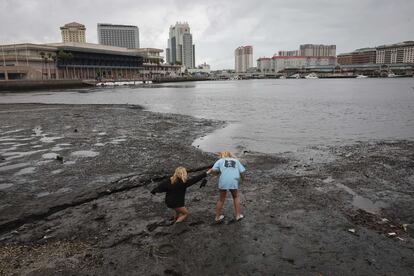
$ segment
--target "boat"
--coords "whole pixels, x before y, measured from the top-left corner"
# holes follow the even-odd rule
[[[387,77],[390,78],[404,77],[404,75],[397,75],[391,72],[389,73],[388,73]]]
[[[119,86],[134,85],[151,84],[152,84],[152,81],[148,81],[148,80],[146,81],[108,81],[100,82],[96,83],[96,86]]]
[[[317,74],[313,73],[311,73],[307,75],[306,74],[305,79],[318,79],[318,78]]]
[[[355,77],[358,79],[368,78],[369,77],[361,74],[360,74]]]
[[[294,74],[288,77],[290,79],[300,79],[300,74]]]

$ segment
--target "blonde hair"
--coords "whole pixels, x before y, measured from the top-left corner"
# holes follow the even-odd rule
[[[179,178],[180,179],[181,179],[184,184],[187,180],[187,172],[185,168],[180,166],[176,168],[173,176],[171,177],[170,178],[171,184],[175,184]]]
[[[218,154],[220,158],[237,158],[229,151],[221,151],[223,152],[219,152]]]

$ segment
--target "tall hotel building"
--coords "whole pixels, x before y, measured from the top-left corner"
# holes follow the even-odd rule
[[[84,43],[86,42],[85,35],[86,30],[85,26],[81,24],[76,22],[72,22],[72,23],[65,24],[64,26],[60,27],[61,31],[62,39],[63,42],[73,42]]]
[[[98,43],[104,45],[114,46],[128,48],[140,48],[139,41],[139,30],[137,26],[125,25],[118,25],[98,23],[97,27],[98,35]]]
[[[188,22],[183,23],[177,22],[174,26],[170,26],[169,32],[168,47],[166,50],[166,55],[167,63],[172,64],[180,64],[184,66],[189,69],[195,68],[195,47],[193,43],[192,36]]]
[[[239,46],[235,51],[235,71],[238,72],[246,72],[248,68],[254,67],[253,66],[253,47],[251,46]]]

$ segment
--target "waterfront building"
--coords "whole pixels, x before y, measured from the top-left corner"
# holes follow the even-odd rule
[[[236,73],[248,72],[247,71],[247,69],[253,67],[253,47],[251,46],[241,46],[236,49],[235,50],[235,69]]]
[[[336,66],[336,57],[328,56],[317,56],[313,57],[301,56],[273,56],[272,59],[272,67],[276,73],[287,69],[308,69],[313,67],[326,66]]]
[[[296,68],[303,69],[320,66],[336,66],[336,45],[326,45],[308,44],[304,44],[299,46],[299,50],[281,51],[278,52],[278,55],[274,55],[271,59],[271,65],[272,71],[277,72],[282,71],[286,69],[292,69]]]
[[[0,80],[36,79],[38,80],[52,78],[56,78],[57,74],[55,62],[56,56],[56,48],[50,46],[27,43],[25,44],[1,45],[0,48]]]
[[[312,44],[302,44],[304,45],[300,45],[299,54],[299,56],[312,57],[324,57],[322,56],[329,57],[336,57],[336,45],[332,45]]]
[[[141,48],[132,50],[139,55],[143,57],[143,69],[139,70],[140,76],[145,77],[170,76],[175,76],[181,73],[181,66],[177,65],[165,64],[164,61],[164,57],[160,55],[163,51],[162,49],[152,48]]]
[[[210,65],[204,62],[204,63],[197,66],[197,68],[192,69],[188,69],[188,73],[198,75],[209,75],[211,72]]]
[[[337,57],[337,61],[339,65],[351,65],[352,63],[352,53],[341,53],[343,54],[338,54]]]
[[[338,64],[342,65],[361,64],[375,64],[376,62],[376,49],[374,48],[361,48],[363,49],[358,49],[350,53],[339,54],[337,58],[338,62]]]
[[[262,58],[257,59],[257,69],[258,71],[263,73],[270,72],[274,71],[272,65],[272,59],[270,58],[264,57],[260,57]]]
[[[410,63],[414,63],[414,41],[407,41],[394,44],[378,46],[376,49],[376,64],[397,64]]]
[[[98,39],[98,44],[128,48],[139,48],[139,30],[137,26],[125,25],[115,25],[111,24],[97,23]]]
[[[28,43],[22,44],[0,45],[0,80],[22,79],[29,80],[62,79],[108,79],[112,80],[123,79],[135,79],[177,74],[180,72],[181,66],[163,64],[163,58],[160,54],[164,50],[152,48],[134,49],[88,43],[82,43],[69,42],[65,43],[32,44]]]
[[[198,65],[198,67],[196,68],[206,70],[210,70],[210,65],[205,62],[202,64]]]
[[[350,53],[344,53],[338,55],[338,64],[343,65],[361,65],[378,64],[382,65],[399,64],[414,64],[414,41],[399,42],[401,43],[378,46],[374,48],[366,48],[358,49]]]
[[[86,41],[85,34],[86,30],[85,26],[81,24],[76,22],[66,24],[60,28],[63,42],[72,42],[85,43]]]
[[[189,25],[187,22],[182,23],[178,21],[174,26],[170,26],[169,32],[168,47],[166,50],[167,58],[167,63],[172,64],[184,65],[187,69],[195,68],[195,45],[193,44],[193,40]]]

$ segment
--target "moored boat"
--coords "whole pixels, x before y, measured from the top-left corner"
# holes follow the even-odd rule
[[[313,73],[311,73],[307,75],[306,74],[305,79],[317,79],[320,78],[316,75],[318,74]]]

